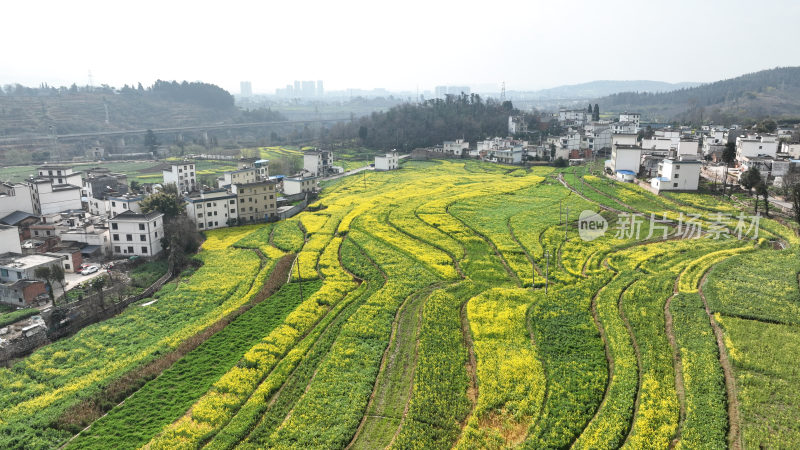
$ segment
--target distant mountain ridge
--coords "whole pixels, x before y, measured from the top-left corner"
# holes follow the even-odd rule
[[[76,86],[56,88],[45,86],[30,88],[18,85],[0,91],[0,136],[38,135],[61,134],[203,125],[208,124],[286,120],[281,114],[271,110],[243,111],[235,106],[233,96],[216,85],[198,82],[170,82],[158,80],[153,86],[146,88],[124,86],[121,90],[106,86],[89,88]]]
[[[591,99],[610,95],[621,92],[649,92],[654,93],[671,91],[698,86],[701,83],[691,82],[670,83],[661,81],[643,80],[598,80],[579,84],[559,86],[530,92],[526,92],[528,98],[557,99]]]
[[[656,93],[626,92],[615,93],[592,100],[593,103],[599,103],[602,111],[615,111],[634,110],[641,113],[650,120],[659,121],[673,121],[697,123],[712,121],[719,124],[744,123],[757,121],[767,117],[778,119],[794,119],[800,117],[800,67],[780,67],[747,74],[733,78],[668,92]]]

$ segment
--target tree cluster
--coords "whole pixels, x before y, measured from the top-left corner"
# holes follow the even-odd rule
[[[450,140],[462,138],[468,141],[474,141],[493,136],[505,136],[508,131],[508,116],[519,113],[510,102],[500,102],[493,99],[483,100],[478,94],[447,95],[445,99],[434,99],[416,104],[405,104],[396,106],[384,112],[377,112],[346,124],[337,125],[330,134],[334,136],[340,136],[346,140],[358,140],[362,146],[379,149],[388,149],[395,148],[402,151],[409,151],[415,148],[428,147]]]

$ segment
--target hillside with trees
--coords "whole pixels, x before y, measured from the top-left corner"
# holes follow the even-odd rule
[[[729,79],[664,93],[626,92],[611,95],[595,100],[607,110],[615,111],[634,110],[655,121],[675,121],[698,124],[704,121],[711,121],[722,124],[754,122],[769,117],[777,119],[797,119],[800,108],[800,67],[780,67],[753,73]]]
[[[491,136],[506,136],[508,129],[508,115],[519,114],[510,101],[500,102],[491,98],[484,100],[477,94],[463,94],[459,96],[449,95],[442,99],[434,99],[416,104],[405,104],[394,107],[384,112],[375,112],[368,116],[334,127],[328,135],[334,140],[358,140],[362,146],[378,149],[388,149],[395,148],[402,151],[409,151],[415,148],[432,146],[450,140],[462,138],[471,142]]]
[[[244,111],[236,107],[232,95],[216,85],[199,82],[157,81],[149,87],[126,85],[119,89],[105,85],[98,87],[52,87],[44,85],[34,89],[20,85],[7,85],[0,88],[0,136],[36,135],[128,130],[254,121],[285,120],[280,113],[267,109],[252,111]]]

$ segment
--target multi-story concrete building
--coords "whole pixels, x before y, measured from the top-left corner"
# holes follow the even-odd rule
[[[778,147],[778,141],[775,135],[766,134],[762,135],[752,135],[740,136],[736,138],[736,158],[740,163],[746,157],[751,157],[762,156],[775,158]]]
[[[238,216],[237,195],[223,189],[218,190],[204,191],[197,192],[184,197],[187,216],[195,223],[198,230],[205,230],[229,226],[237,222]]]
[[[277,203],[275,183],[268,181],[259,181],[254,183],[240,184],[235,184],[231,186],[233,194],[237,197],[236,202],[239,209],[237,213],[239,221],[258,222],[276,219],[277,207]]]
[[[144,196],[136,194],[126,194],[121,196],[112,196],[108,197],[108,201],[109,209],[108,213],[110,218],[127,211],[131,211],[135,213],[141,213],[141,202],[144,198]]]
[[[190,192],[194,191],[198,188],[195,168],[195,164],[192,162],[184,161],[183,163],[173,164],[169,170],[162,170],[164,184],[175,184],[179,192]]]
[[[700,173],[702,166],[702,162],[695,160],[684,160],[676,158],[666,158],[658,164],[658,176],[651,180],[651,185],[656,191],[671,190],[682,190],[697,191],[699,184]]]
[[[629,122],[633,124],[638,132],[640,125],[641,114],[637,113],[630,113],[626,112],[619,115],[619,122]]]
[[[16,226],[12,226],[0,224],[0,254],[9,252],[16,253],[21,253],[21,244],[19,230]]]
[[[39,178],[48,179],[52,185],[61,185],[68,184],[80,187],[82,184],[81,172],[74,172],[72,167],[57,165],[45,165],[37,168],[37,176],[33,178]]]
[[[333,153],[328,150],[317,150],[315,151],[309,151],[304,153],[303,162],[304,171],[316,177],[323,177],[332,173],[333,161]]]
[[[112,251],[113,255],[126,257],[133,256],[154,257],[162,251],[161,240],[164,236],[163,213],[155,212],[144,214],[138,214],[131,211],[127,211],[116,216],[109,221],[110,227]]]
[[[380,155],[375,157],[375,170],[382,171],[394,170],[398,168],[398,162],[399,160],[397,151],[387,152],[385,155]]]
[[[317,177],[288,177],[283,179],[283,192],[287,195],[293,195],[309,193],[313,193],[316,187],[317,181]]]
[[[42,178],[39,177],[28,180],[33,188],[33,196],[34,200],[38,205],[39,214],[44,215],[52,214],[64,211],[82,209],[80,181],[78,185],[68,184],[53,184],[52,178]]]
[[[34,188],[28,183],[0,183],[0,217],[4,217],[17,211],[38,215],[42,213],[39,208],[38,202],[34,200]]]

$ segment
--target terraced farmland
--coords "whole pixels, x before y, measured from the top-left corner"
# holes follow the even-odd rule
[[[326,186],[314,209],[282,223],[210,231],[199,257],[205,264],[188,278],[169,283],[150,306],[134,305],[118,316],[42,349],[0,373],[0,447],[5,448],[371,448],[722,448],[797,447],[800,443],[800,384],[793,353],[800,348],[800,306],[798,240],[794,229],[778,221],[762,219],[758,235],[753,227],[742,229],[735,205],[719,198],[683,194],[657,197],[641,189],[584,174],[581,170],[523,169],[465,161],[406,162],[401,170],[340,179]],[[599,212],[610,226],[604,236],[583,241],[576,217],[583,209]],[[649,229],[651,218],[665,218],[657,229]],[[640,234],[624,228],[640,222]]]

